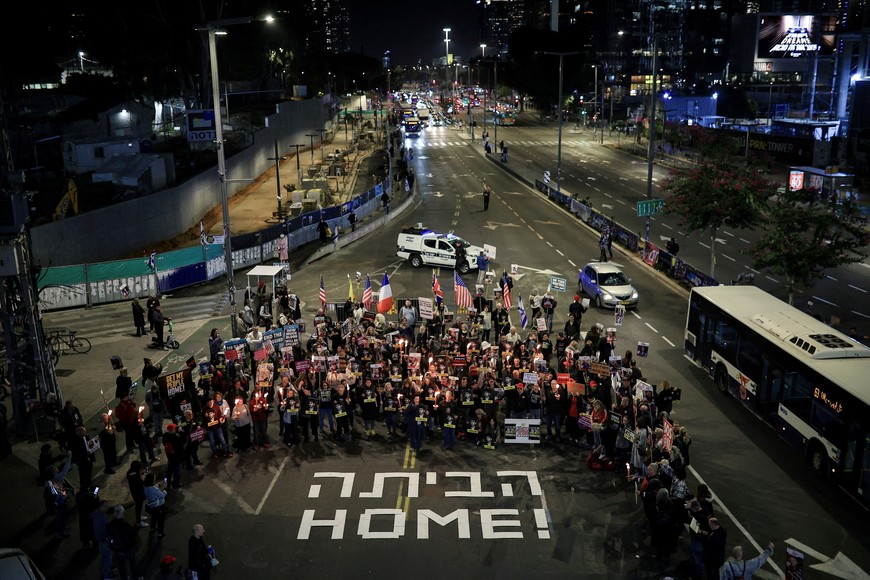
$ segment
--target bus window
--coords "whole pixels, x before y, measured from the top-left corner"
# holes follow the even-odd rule
[[[813,391],[813,385],[801,375],[794,372],[789,372],[785,378],[785,390],[783,398],[783,405],[806,422],[809,418]]]
[[[719,320],[716,324],[714,334],[714,343],[716,351],[729,362],[733,364],[735,361],[735,357],[737,338],[737,334],[736,329],[725,320]]]
[[[761,378],[761,354],[757,345],[753,342],[749,336],[741,335],[739,339],[737,358],[737,366],[740,371],[751,379],[756,382],[760,382]]]
[[[841,449],[844,442],[845,426],[842,416],[825,403],[817,399],[813,400],[810,423],[820,434]]]

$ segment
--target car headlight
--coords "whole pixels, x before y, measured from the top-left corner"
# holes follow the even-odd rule
[[[610,294],[606,292],[604,292],[603,291],[602,296],[605,300],[613,300],[613,296]]]
[[[633,300],[638,298],[638,292],[636,291],[634,291],[631,296],[632,301]]]

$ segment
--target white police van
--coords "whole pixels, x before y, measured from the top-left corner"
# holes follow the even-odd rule
[[[477,257],[484,249],[479,246],[473,245],[452,233],[438,234],[419,225],[402,230],[397,237],[397,255],[409,261],[414,268],[426,265],[440,267],[456,268],[456,254],[458,248],[463,248],[465,255],[465,259],[457,268],[460,273],[464,274],[473,269],[477,269]]]

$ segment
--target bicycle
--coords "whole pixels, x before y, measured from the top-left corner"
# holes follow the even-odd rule
[[[49,331],[48,340],[50,346],[53,351],[61,354],[70,349],[77,353],[83,354],[89,352],[92,346],[88,338],[76,336],[77,331],[66,329],[53,329]]]

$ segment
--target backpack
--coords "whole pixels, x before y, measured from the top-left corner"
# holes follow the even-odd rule
[[[114,520],[106,526],[106,534],[107,542],[111,550],[116,551],[124,551],[129,548],[128,543],[123,525],[119,520]]]

